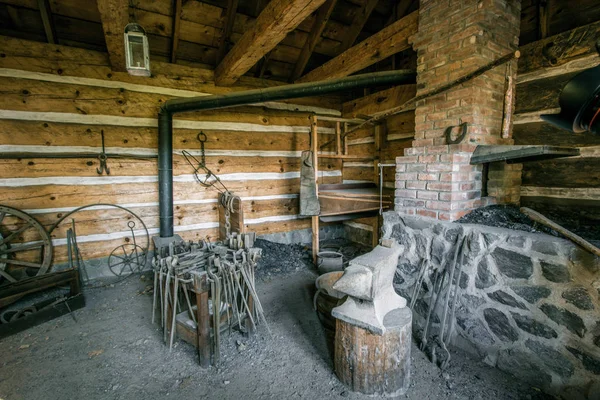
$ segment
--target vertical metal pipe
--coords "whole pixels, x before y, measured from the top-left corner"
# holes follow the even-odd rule
[[[173,237],[173,175],[172,171],[173,147],[172,139],[173,135],[172,114],[164,109],[160,110],[158,118],[158,129],[159,133],[158,142],[158,163],[159,197],[160,225],[160,238]]]

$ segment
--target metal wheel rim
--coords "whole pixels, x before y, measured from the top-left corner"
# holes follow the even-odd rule
[[[108,260],[108,266],[112,273],[117,276],[121,276],[125,274],[138,272],[142,270],[145,265],[146,257],[146,253],[142,247],[136,244],[128,243],[116,247],[111,253]]]
[[[49,234],[41,224],[30,215],[20,210],[10,207],[0,205],[0,229],[3,225],[3,222],[7,216],[15,217],[24,222],[23,226],[15,231],[7,229],[3,229],[6,234],[0,234],[0,273],[0,285],[21,280],[26,279],[32,276],[39,276],[45,274],[49,271],[51,265],[53,252],[52,242]],[[24,251],[30,251],[36,249],[40,250],[40,262],[35,263],[15,260],[14,255]],[[19,236],[31,230],[36,231],[40,239],[27,243],[15,243],[12,245],[14,239],[19,239]],[[33,274],[28,273],[36,268],[37,272]]]

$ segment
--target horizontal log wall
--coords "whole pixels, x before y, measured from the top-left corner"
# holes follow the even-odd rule
[[[600,60],[595,49],[595,43],[600,32],[600,21],[598,21],[524,46],[521,50],[523,56],[519,61],[515,122],[513,135],[516,145],[548,145],[578,147],[582,151],[580,156],[537,162],[528,162],[523,164],[521,195],[521,204],[542,210],[552,208],[579,213],[584,220],[600,222],[600,136],[589,133],[572,133],[542,121],[539,115],[559,112],[558,100],[562,90],[569,80],[582,71],[599,64]]]
[[[0,154],[35,152],[50,156],[57,153],[100,153],[103,133],[107,152],[139,156],[156,156],[158,143],[157,114],[160,105],[171,98],[196,96],[227,92],[234,89],[216,87],[212,82],[212,72],[159,63],[153,63],[153,78],[140,78],[110,71],[107,54],[0,37]],[[184,149],[201,159],[200,143],[195,139],[199,131],[206,133],[206,163],[227,188],[243,198],[247,229],[261,234],[309,228],[311,219],[299,219],[298,202],[301,151],[309,148],[309,117],[311,113],[339,117],[340,103],[334,109],[330,98],[284,103],[271,103],[213,111],[177,114],[174,121],[174,169],[175,231],[186,239],[216,238],[218,224],[217,189],[201,187],[195,180],[192,168],[181,154]],[[52,159],[46,158],[0,159],[0,204],[28,211],[47,228],[67,212],[84,204],[111,203],[126,206],[141,217],[152,235],[159,233],[157,159],[109,158],[110,175],[97,175],[98,159]],[[133,218],[124,211],[104,206],[99,206],[75,214],[78,240],[85,258],[107,257],[114,247],[132,241],[127,222]],[[319,183],[341,183],[341,161],[322,159],[319,168]],[[56,262],[64,260],[66,255],[66,232],[71,222],[69,218],[53,232]],[[334,137],[335,122],[321,121],[319,125],[320,139],[323,143]],[[246,79],[236,90],[271,83]],[[143,241],[141,224],[137,223],[138,241]],[[334,151],[333,144],[322,151]]]

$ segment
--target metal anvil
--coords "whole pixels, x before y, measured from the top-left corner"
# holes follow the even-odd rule
[[[405,307],[407,303],[406,299],[398,295],[393,288],[393,279],[397,268],[398,258],[405,248],[394,241],[388,241],[389,247],[380,245],[368,253],[351,260],[342,277],[333,285],[333,289],[348,295],[347,300],[341,305],[332,310],[333,317],[366,329],[381,336],[386,332],[383,322],[385,315],[392,310]]]

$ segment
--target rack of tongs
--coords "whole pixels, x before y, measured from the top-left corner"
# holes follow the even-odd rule
[[[235,327],[243,331],[254,331],[260,320],[268,328],[255,286],[255,268],[261,253],[261,249],[235,246],[234,249],[218,244],[202,243],[197,244],[190,242],[183,246],[179,246],[176,254],[162,258],[158,256],[153,259],[154,272],[154,291],[152,321],[154,322],[156,310],[160,310],[160,318],[165,343],[168,343],[171,351],[175,335],[177,314],[187,311],[192,321],[197,324],[201,315],[208,315],[212,324],[211,342],[215,365],[219,360],[220,334],[222,329],[230,330]],[[192,296],[198,295],[195,283],[199,277],[204,278],[209,289],[210,297],[208,304],[208,312],[202,313],[193,305]]]

